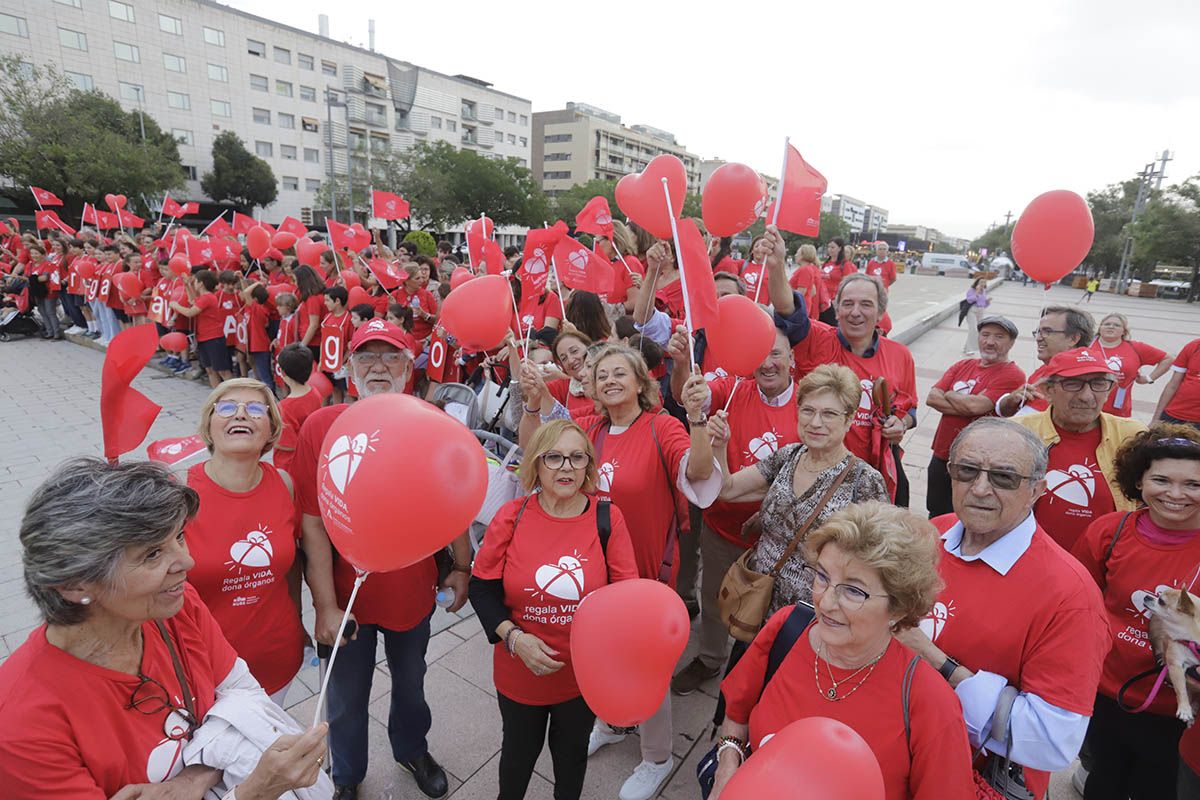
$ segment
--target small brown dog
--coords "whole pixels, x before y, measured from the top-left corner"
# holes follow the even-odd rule
[[[1158,661],[1166,666],[1177,697],[1177,717],[1191,727],[1195,718],[1185,673],[1190,667],[1200,665],[1200,659],[1189,643],[1200,643],[1200,599],[1181,589],[1163,589],[1155,596],[1146,598],[1145,605],[1150,614],[1148,627],[1153,651]]]

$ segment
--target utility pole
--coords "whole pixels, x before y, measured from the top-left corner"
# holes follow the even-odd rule
[[[1144,209],[1150,194],[1152,180],[1156,191],[1160,189],[1165,173],[1166,163],[1172,159],[1169,151],[1165,150],[1156,162],[1147,163],[1139,176],[1139,185],[1131,220],[1131,225],[1136,222],[1140,214]],[[1133,250],[1133,237],[1131,229],[1126,235],[1118,275],[1117,290],[1118,294],[1124,294],[1128,286]]]
[[[1005,217],[1006,222],[1005,225],[1006,229],[1008,228],[1011,222],[1012,216],[1013,216],[1011,211],[1007,211]]]
[[[1171,153],[1165,149],[1159,159],[1159,167],[1155,189],[1157,190],[1161,190],[1162,181],[1165,176],[1165,170],[1167,162],[1173,160]]]
[[[332,92],[327,86],[325,96],[327,111],[327,126],[326,130],[327,146],[327,156],[330,190],[331,215],[333,219],[337,220],[336,189],[336,181],[334,165],[332,117]]]

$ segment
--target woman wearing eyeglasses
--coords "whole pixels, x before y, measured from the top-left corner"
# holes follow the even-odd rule
[[[938,540],[932,524],[908,511],[880,502],[863,502],[836,512],[806,538],[804,571],[811,590],[816,616],[801,633],[793,632],[799,616],[789,623],[794,607],[786,607],[773,615],[721,686],[727,703],[710,800],[717,798],[733,774],[768,739],[794,721],[810,717],[834,718],[854,729],[870,746],[883,773],[886,800],[968,800],[975,797],[967,732],[957,696],[937,672],[894,638],[894,633],[915,627],[934,604],[942,584],[937,572]],[[778,635],[791,643],[774,674],[767,680],[768,657]]]
[[[210,610],[224,634],[266,692],[282,707],[289,684],[301,667],[305,637],[297,598],[289,590],[289,576],[296,553],[296,516],[290,476],[262,459],[282,433],[282,421],[272,392],[258,380],[238,378],[226,381],[211,392],[201,411],[200,433],[212,454],[209,460],[188,469],[187,483],[200,497],[199,511],[186,527],[187,544],[195,563],[188,578]]]
[[[637,568],[625,519],[615,505],[593,498],[598,478],[593,446],[577,423],[556,419],[537,429],[528,445],[520,471],[522,485],[532,495],[512,501],[497,512],[475,559],[469,597],[494,649],[493,671],[504,728],[499,768],[500,800],[523,799],[549,728],[555,780],[554,795],[561,800],[580,797],[587,765],[588,742],[595,718],[580,693],[570,661],[570,634],[574,611],[585,596],[608,583],[637,577]]]
[[[847,366],[821,365],[804,377],[797,386],[798,432],[802,443],[786,445],[751,468],[730,474],[725,444],[730,436],[725,412],[719,412],[710,420],[709,430],[715,441],[714,451],[721,465],[724,482],[719,499],[731,502],[761,502],[760,523],[762,530],[750,568],[775,575],[774,593],[766,617],[795,602],[812,602],[811,576],[803,571],[802,545],[804,535],[820,526],[829,516],[851,504],[874,500],[889,502],[889,497],[881,475],[867,463],[853,456],[843,444],[863,394],[858,377]]]
[[[1180,765],[1180,737],[1195,715],[1189,701],[1180,702],[1178,693],[1165,683],[1152,701],[1148,699],[1160,666],[1150,646],[1149,615],[1162,615],[1165,620],[1194,625],[1195,603],[1181,604],[1177,589],[1184,586],[1200,594],[1200,438],[1200,432],[1187,426],[1162,423],[1125,441],[1115,457],[1116,480],[1128,500],[1145,505],[1134,511],[1118,511],[1095,520],[1075,543],[1072,553],[1094,577],[1103,595],[1113,645],[1106,657],[1086,741],[1091,757],[1084,798],[1175,798],[1178,772],[1181,798],[1195,798],[1200,787],[1200,754],[1197,743],[1183,749],[1184,761]],[[1147,675],[1121,692],[1126,683],[1139,674]]]
[[[322,783],[303,798],[329,797],[333,786],[319,773],[325,757],[325,723],[305,733],[270,702],[187,579],[194,565],[182,529],[198,510],[199,497],[161,465],[148,462],[109,464],[97,459],[77,459],[60,466],[32,495],[21,523],[22,563],[27,591],[44,620],[0,668],[0,792],[7,800],[202,797],[210,790],[238,800],[273,799],[290,790]],[[212,722],[223,734],[201,723],[215,706],[265,721],[261,740],[238,753],[254,767],[212,763],[214,753],[200,746],[204,740],[230,732],[223,718]]]

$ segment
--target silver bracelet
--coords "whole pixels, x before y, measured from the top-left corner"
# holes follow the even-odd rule
[[[739,762],[744,763],[747,754],[744,746],[730,738],[725,738],[719,744],[717,750],[717,757],[719,761],[722,752],[726,750],[732,750],[738,753],[739,757]]]

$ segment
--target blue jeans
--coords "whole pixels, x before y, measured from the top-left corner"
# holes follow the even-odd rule
[[[274,379],[271,368],[271,354],[267,351],[261,352],[251,352],[255,377],[260,381],[265,384],[270,388],[274,388]]]
[[[430,617],[426,618],[410,631],[398,632],[371,625],[360,625],[356,639],[339,649],[328,690],[328,714],[333,782],[340,786],[359,784],[365,779],[367,767],[369,717],[368,709],[372,680],[375,673],[377,636],[382,632],[387,663],[391,674],[391,702],[387,728],[394,759],[398,762],[411,762],[428,751],[426,736],[431,727],[431,712],[425,700],[423,683],[426,670],[425,656],[430,635]]]

